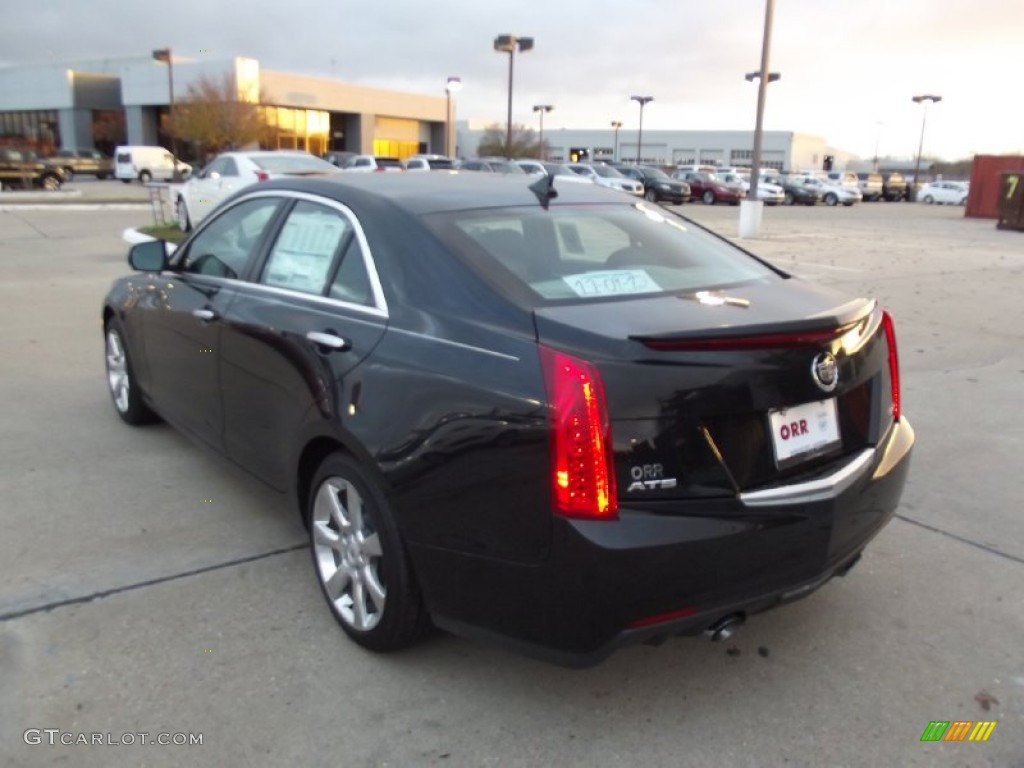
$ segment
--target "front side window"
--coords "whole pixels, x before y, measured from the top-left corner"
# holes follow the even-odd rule
[[[235,205],[220,214],[194,236],[178,263],[178,269],[183,273],[204,275],[229,279],[237,279],[244,274],[256,251],[257,246],[279,203],[279,199],[267,197],[249,200]]]

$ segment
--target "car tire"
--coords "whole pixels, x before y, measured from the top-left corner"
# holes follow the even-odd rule
[[[333,615],[349,637],[363,647],[380,652],[397,650],[411,645],[421,638],[431,624],[409,559],[397,530],[385,496],[359,465],[347,455],[339,452],[330,455],[321,464],[314,477],[306,510],[312,560],[319,585]]]
[[[795,204],[795,198],[792,193],[788,191],[784,193],[784,199],[783,201],[785,205],[791,206]]]
[[[125,423],[136,426],[156,421],[158,417],[145,403],[136,381],[132,362],[120,323],[112,317],[105,325],[105,358],[108,386],[115,409],[119,416]]]
[[[176,205],[176,215],[178,227],[182,232],[187,233],[192,229],[192,225],[186,203],[183,197],[178,197]]]
[[[927,195],[923,198],[923,202],[929,205],[930,205],[934,203],[934,199],[931,195]]]
[[[829,206],[835,206],[838,202],[838,196],[834,193],[830,192],[825,195],[824,200],[825,204]]]
[[[152,179],[152,174],[148,170],[144,170],[139,173],[138,178],[139,181],[144,184],[149,183]]]
[[[716,201],[715,195],[713,191],[707,190],[703,195],[702,199],[704,204],[709,205],[714,205]]]
[[[644,196],[647,201],[654,203],[658,202],[658,196],[656,191],[652,189],[647,189]]]
[[[56,191],[60,189],[62,185],[61,179],[52,174],[45,174],[41,181],[41,185],[44,190],[51,191]]]
[[[97,180],[106,180],[109,176],[109,174],[105,173],[97,173],[96,176]]]
[[[68,167],[63,168],[65,176],[65,181],[69,182],[73,180],[75,175],[74,168]]]

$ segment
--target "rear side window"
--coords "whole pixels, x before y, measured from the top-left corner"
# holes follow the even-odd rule
[[[447,212],[424,217],[428,226],[464,261],[510,297],[527,296],[532,303],[569,303],[598,299],[666,293],[690,293],[752,281],[777,279],[780,274],[746,253],[679,218],[644,203],[637,204],[552,207],[548,212],[535,208]]]
[[[281,229],[267,260],[260,280],[263,284],[316,295],[324,295],[337,300],[364,306],[374,306],[375,300],[367,266],[367,258],[362,248],[353,222],[337,210],[306,201],[300,201],[295,205]]]
[[[336,212],[322,206],[303,201],[296,204],[283,225],[266,263],[261,281],[265,284],[319,295],[323,293],[327,285],[335,258],[354,236],[353,227],[346,219]]]
[[[132,160],[130,152],[122,152],[117,154],[116,159],[117,163],[127,164],[131,164]]]

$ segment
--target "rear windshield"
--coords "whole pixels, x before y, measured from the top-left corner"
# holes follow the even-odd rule
[[[402,168],[399,158],[382,157],[376,157],[375,160],[378,167]]]
[[[511,298],[525,295],[533,304],[568,303],[666,293],[688,293],[778,277],[777,272],[727,242],[656,206],[641,203],[552,207],[547,212],[537,207],[444,212],[425,216],[426,223],[452,251]]]
[[[438,159],[427,159],[426,162],[429,168],[437,170],[452,169],[454,165],[452,160],[447,158],[440,158]]]
[[[598,165],[596,166],[592,166],[597,175],[607,178],[623,178],[623,174],[610,166]]]
[[[279,155],[258,155],[249,157],[257,167],[270,173],[294,174],[334,172],[337,167],[326,161],[311,155],[295,154],[281,154]]]

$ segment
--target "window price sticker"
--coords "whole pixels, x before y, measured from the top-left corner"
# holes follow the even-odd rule
[[[644,270],[607,270],[566,276],[562,279],[576,295],[585,298],[607,296],[628,295],[659,292],[663,290]]]

